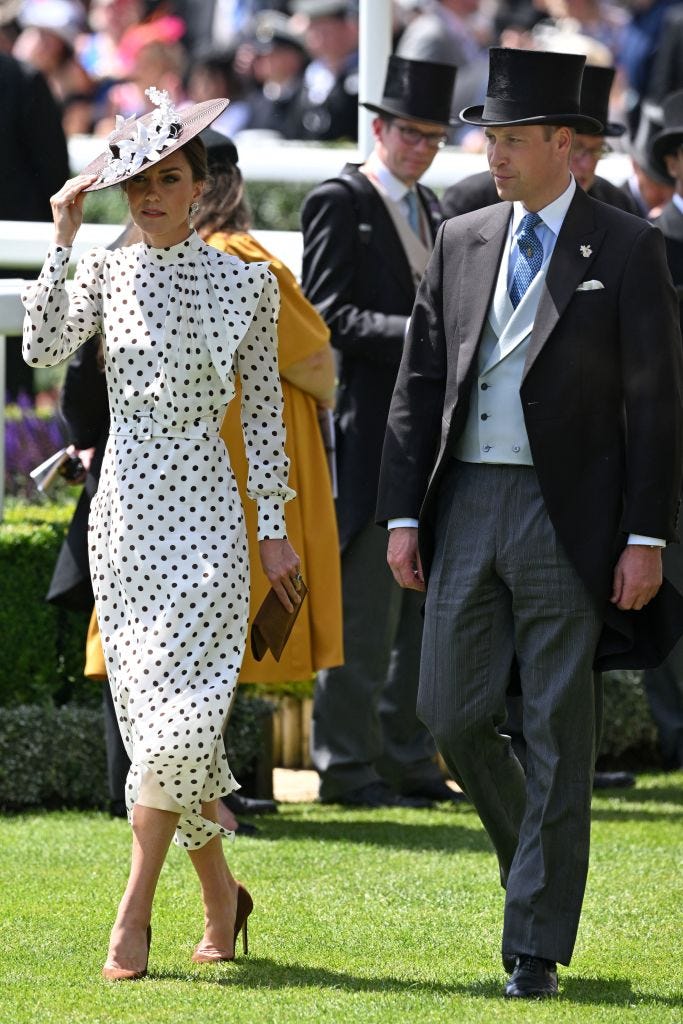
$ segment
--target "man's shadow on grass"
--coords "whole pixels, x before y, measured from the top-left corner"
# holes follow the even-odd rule
[[[505,981],[502,971],[495,977],[488,974],[479,981],[446,983],[386,975],[365,977],[328,969],[281,963],[267,957],[250,956],[248,961],[240,960],[230,965],[229,973],[217,969],[213,977],[205,975],[192,980],[203,985],[236,986],[241,990],[284,989],[310,988],[323,990],[330,989],[355,993],[390,993],[421,992],[426,995],[463,997],[501,1000]],[[629,980],[616,977],[594,978],[566,977],[560,976],[560,994],[563,1002],[601,1006],[630,1006],[636,1001],[641,1005],[655,1005],[678,1008],[683,1006],[683,999],[639,990],[635,993]],[[190,980],[187,974],[151,970],[151,979]]]
[[[309,818],[272,818],[260,829],[258,842],[277,841],[281,839],[339,842],[388,847],[419,852],[440,851],[456,849],[490,854],[493,848],[482,827],[471,828],[460,824],[456,815],[445,819],[443,824],[400,823],[381,817],[381,812],[375,812],[377,817],[347,820],[332,815],[329,820],[313,820]]]

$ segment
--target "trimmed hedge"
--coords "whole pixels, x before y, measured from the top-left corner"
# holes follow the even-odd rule
[[[0,705],[64,702],[74,699],[81,703],[92,703],[99,700],[99,691],[83,679],[84,649],[89,616],[83,613],[69,612],[46,603],[45,598],[59,550],[73,512],[73,505],[26,505],[17,503],[6,510],[6,521],[0,524],[0,635],[2,639],[2,657],[0,661]]]
[[[0,708],[0,809],[14,811],[35,807],[104,807],[108,803],[103,723],[101,711],[71,704],[60,707],[49,705],[22,705],[10,708]]]
[[[50,704],[17,706],[0,708],[0,810],[18,811],[34,807],[53,808],[69,807],[88,808],[108,806],[108,797],[103,717],[100,709],[81,706],[72,703],[58,707]],[[237,780],[247,777],[260,746],[262,721],[271,711],[270,703],[257,698],[248,698],[238,693],[228,727],[228,756],[231,769]],[[100,687],[94,688],[99,697]]]
[[[652,718],[642,682],[642,672],[624,671],[604,673],[604,704],[603,731],[598,766],[604,768],[630,767],[636,769],[649,769],[661,767],[656,727]]]

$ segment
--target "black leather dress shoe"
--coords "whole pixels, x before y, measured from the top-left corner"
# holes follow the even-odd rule
[[[384,783],[377,781],[339,795],[333,798],[321,798],[321,803],[348,806],[376,808],[386,807],[427,808],[432,806],[432,801],[420,796],[404,796],[397,793]]]
[[[558,990],[556,963],[542,958],[525,955],[521,955],[516,957],[516,964],[513,972],[505,987],[505,996],[509,998],[543,998],[557,996]]]
[[[278,809],[276,801],[272,800],[251,798],[240,794],[235,791],[221,798],[224,804],[236,815],[259,815],[276,813]]]
[[[633,773],[624,771],[606,772],[596,772],[594,774],[593,789],[621,788],[630,788],[634,786],[636,781]]]
[[[403,796],[416,797],[422,797],[433,802],[447,802],[458,803],[467,802],[467,798],[464,793],[454,790],[443,781],[439,780],[425,782],[413,789],[403,792]]]

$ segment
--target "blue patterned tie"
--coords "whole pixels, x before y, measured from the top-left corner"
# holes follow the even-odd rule
[[[542,221],[538,213],[529,213],[524,216],[521,222],[518,238],[518,255],[510,288],[510,296],[513,306],[517,307],[533,279],[541,268],[543,260],[543,247],[534,229]]]

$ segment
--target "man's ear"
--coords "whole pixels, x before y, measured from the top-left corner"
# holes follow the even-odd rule
[[[680,172],[678,165],[678,159],[677,154],[672,153],[663,154],[667,172],[671,178],[679,178]]]

